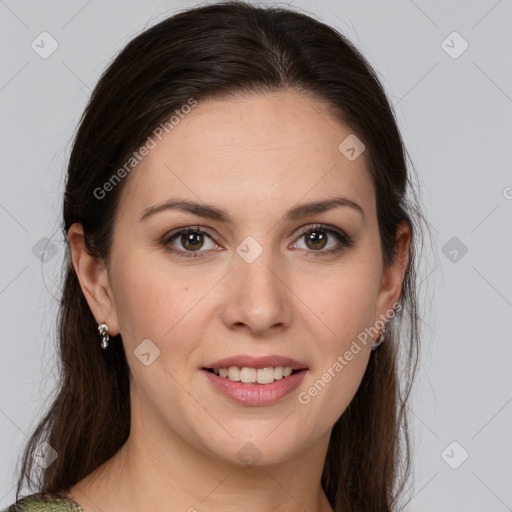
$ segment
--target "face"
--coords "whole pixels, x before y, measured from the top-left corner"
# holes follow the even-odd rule
[[[113,335],[120,331],[132,377],[132,416],[154,434],[187,443],[204,454],[240,464],[244,451],[255,451],[261,464],[286,460],[318,442],[326,443],[331,429],[356,393],[369,359],[372,338],[355,352],[353,342],[385,313],[397,299],[402,275],[384,273],[376,213],[375,193],[364,152],[354,160],[347,159],[337,146],[353,132],[329,114],[327,107],[317,101],[288,92],[234,100],[201,102],[155,146],[127,179],[116,216],[110,264],[105,272],[109,298],[100,305],[89,300],[98,322],[106,319]],[[207,371],[216,361],[233,356],[280,356],[294,359],[302,370],[284,378],[264,370],[259,377],[275,376],[274,384],[227,383],[227,379]],[[296,209],[302,205],[342,198],[347,202],[321,211]],[[171,200],[197,203],[202,209],[158,208]],[[292,366],[277,359],[262,366]],[[259,373],[243,369],[245,380]],[[343,356],[352,350],[350,361]]]

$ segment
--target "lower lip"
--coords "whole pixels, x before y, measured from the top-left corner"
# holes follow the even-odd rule
[[[214,387],[222,393],[240,404],[252,406],[270,405],[278,401],[298,387],[307,372],[306,368],[295,373],[269,384],[249,384],[233,381],[225,377],[221,377],[202,368],[202,373],[204,373]]]

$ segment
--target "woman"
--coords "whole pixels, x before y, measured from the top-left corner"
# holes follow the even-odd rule
[[[405,407],[417,361],[419,331],[415,276],[421,210],[406,198],[410,183],[403,144],[390,105],[373,70],[347,39],[323,23],[288,9],[260,8],[237,1],[190,9],[158,23],[131,41],[103,74],[84,113],[70,156],[63,209],[63,226],[70,245],[60,313],[61,382],[57,397],[26,446],[17,490],[18,510],[140,511],[165,507],[172,510],[243,510],[388,511],[399,509],[409,472],[410,458]],[[38,491],[22,499],[19,494],[25,481]],[[407,363],[399,373],[398,357]]]

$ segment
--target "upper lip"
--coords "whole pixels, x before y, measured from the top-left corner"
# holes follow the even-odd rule
[[[234,366],[241,368],[244,367],[254,368],[277,367],[290,367],[295,370],[306,369],[307,365],[289,357],[274,355],[262,356],[258,357],[247,355],[237,355],[217,360],[204,366],[203,368],[210,369],[228,368]]]

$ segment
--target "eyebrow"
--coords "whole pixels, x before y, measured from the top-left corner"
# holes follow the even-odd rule
[[[234,223],[227,211],[212,205],[180,199],[171,199],[163,203],[152,206],[146,209],[140,219],[141,222],[146,220],[160,212],[168,210],[179,210],[191,213],[198,216],[219,221],[226,224]],[[320,201],[301,204],[289,210],[285,215],[285,220],[289,220],[293,221],[316,213],[320,213],[341,207],[348,207],[359,212],[364,220],[365,216],[364,210],[356,202],[344,197],[337,197]]]

